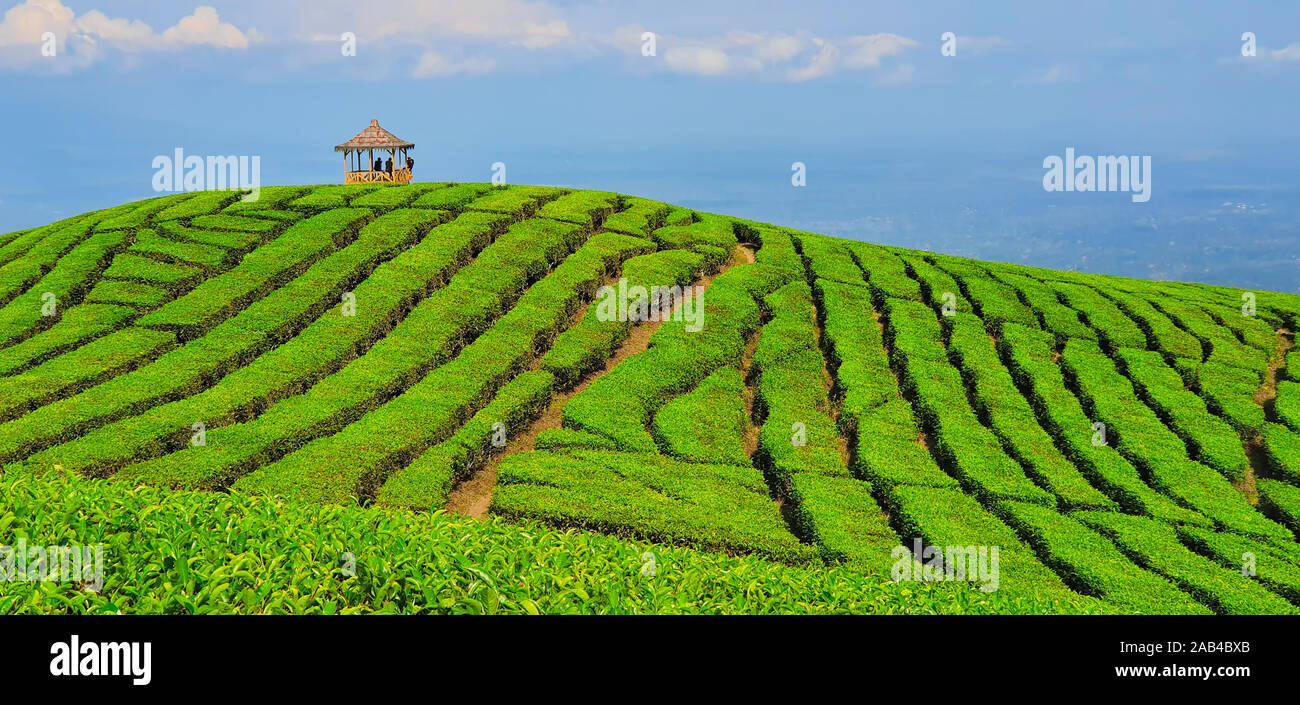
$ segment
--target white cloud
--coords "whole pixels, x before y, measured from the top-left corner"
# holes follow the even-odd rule
[[[875,34],[849,37],[845,42],[845,67],[852,69],[875,68],[880,67],[882,58],[897,55],[907,48],[919,45],[917,41],[899,35],[888,33]]]
[[[357,66],[375,68],[356,75],[382,76],[399,65],[416,78],[487,73],[505,66],[536,65],[533,52],[548,52],[546,61],[583,61],[617,52],[637,62],[636,69],[712,77],[737,75],[797,82],[815,80],[845,71],[877,71],[888,82],[910,81],[914,68],[897,66],[890,60],[919,45],[916,40],[890,33],[821,38],[807,31],[772,32],[735,30],[697,36],[656,35],[656,57],[642,57],[644,26],[623,24],[608,32],[575,29],[570,24],[585,16],[567,5],[553,5],[547,0],[380,0],[362,3],[351,0],[301,0],[310,11],[280,13],[280,41],[335,44],[343,33],[353,33],[364,48]],[[264,39],[255,29],[243,29],[222,20],[214,8],[202,4],[168,28],[157,31],[139,19],[110,17],[97,9],[78,14],[58,0],[26,0],[6,13],[0,27],[0,64],[40,62],[39,44],[42,31],[58,34],[60,57],[74,56],[61,65],[86,66],[113,55],[203,47],[245,50]],[[337,58],[337,51],[303,52],[299,46],[285,62],[291,71]],[[969,42],[998,44],[998,38],[962,38]]]
[[[642,37],[647,30],[642,25],[622,25],[617,27],[608,35],[592,37],[596,43],[606,45],[618,51],[629,55],[640,56],[643,42]]]
[[[1300,42],[1294,42],[1281,49],[1273,50],[1266,50],[1265,55],[1271,60],[1279,63],[1295,61],[1300,61]]]
[[[519,43],[526,48],[535,49],[548,47],[559,43],[572,36],[565,21],[553,20],[543,24],[534,24],[526,26],[524,30],[524,37]]]
[[[818,47],[818,51],[805,66],[788,70],[786,75],[789,80],[797,82],[810,80],[824,76],[833,72],[839,60],[839,49],[833,44],[819,39],[814,41]]]
[[[998,36],[981,37],[958,35],[957,40],[957,49],[958,55],[965,55],[978,56],[990,53],[1012,45],[1011,41]]]
[[[126,50],[134,50],[147,45],[153,38],[153,30],[142,21],[119,18],[110,18],[98,10],[91,10],[77,18],[73,26],[73,32],[82,37],[90,37],[105,40],[111,44]]]
[[[3,22],[0,22],[0,46],[13,46],[23,44],[39,44],[42,33],[49,31],[66,33],[71,27],[75,18],[75,13],[61,4],[58,0],[28,0],[27,2],[14,6],[5,13]]]
[[[205,45],[226,48],[246,49],[250,42],[249,37],[231,24],[220,21],[217,11],[209,6],[198,6],[192,14],[183,18],[174,26],[164,31],[161,36],[163,43],[178,44]]]
[[[718,48],[724,50],[744,49],[747,56],[755,61],[755,66],[784,63],[793,60],[817,41],[805,33],[793,35],[779,34],[768,34],[735,30],[728,32],[721,38],[708,42]]]
[[[804,51],[808,44],[803,38],[792,36],[778,36],[776,37],[766,38],[760,42],[755,53],[756,57],[765,62],[773,62],[778,63],[790,61]]]
[[[1220,65],[1238,64],[1249,69],[1254,69],[1270,72],[1287,69],[1300,63],[1300,42],[1292,42],[1280,49],[1274,49],[1261,45],[1256,48],[1256,56],[1245,56],[1238,52],[1229,57],[1219,58]]]
[[[670,36],[657,36],[657,43],[667,69],[674,72],[710,76],[749,74],[778,78],[794,82],[802,82],[829,76],[841,70],[878,70],[884,66],[884,60],[919,45],[917,41],[898,35],[888,33],[823,39],[804,32],[793,34],[771,34],[734,31],[709,39],[687,39]],[[632,55],[640,55],[640,27],[621,27],[604,41]]]
[[[1055,84],[1079,81],[1079,77],[1077,69],[1070,65],[1058,63],[1052,65],[1043,73],[1031,78],[1031,82],[1045,84]]]
[[[534,0],[388,0],[358,3],[351,0],[310,0],[311,10],[293,15],[290,34],[302,42],[337,43],[342,32],[352,32],[367,55],[387,54],[397,61],[415,60],[412,76],[424,77],[489,73],[500,65],[528,61],[517,56],[518,52],[578,48],[585,39],[575,36],[563,14],[546,2]]]
[[[50,32],[55,35],[60,55],[70,60],[54,63],[53,68],[62,69],[86,66],[105,56],[106,48],[128,53],[173,49],[181,46],[196,45],[233,49],[245,49],[260,38],[255,29],[241,31],[232,24],[221,21],[216,10],[209,6],[197,6],[193,12],[159,34],[143,21],[125,18],[113,18],[98,10],[89,10],[79,16],[59,0],[28,0],[7,10],[0,25],[0,48],[6,49],[0,56],[0,62],[19,66],[39,59],[43,33]]]
[[[672,48],[667,51],[664,58],[669,68],[677,72],[713,76],[720,75],[726,73],[730,65],[729,56],[722,50],[708,47],[689,46]]]
[[[350,0],[314,0],[309,11],[294,17],[301,37],[335,36],[341,31],[354,31],[362,41],[398,39],[427,44],[430,39],[455,39],[516,45],[532,49],[550,47],[570,39],[572,34],[562,14],[547,3],[529,0],[393,0],[357,3]]]
[[[471,75],[489,73],[495,68],[495,63],[492,59],[472,58],[456,61],[450,60],[438,53],[430,50],[425,52],[420,58],[411,75],[416,78],[422,78],[443,77],[461,74]]]

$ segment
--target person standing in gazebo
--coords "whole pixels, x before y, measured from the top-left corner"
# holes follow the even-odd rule
[[[335,151],[345,153],[345,184],[357,184],[379,182],[405,184],[411,182],[411,173],[409,167],[402,167],[402,161],[413,162],[409,158],[409,152],[416,145],[401,139],[381,127],[376,120],[371,120],[368,127],[346,142],[335,146]],[[356,163],[349,166],[350,155],[355,155]],[[383,157],[386,152],[389,158]]]

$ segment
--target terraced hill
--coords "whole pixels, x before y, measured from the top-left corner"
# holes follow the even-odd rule
[[[232,506],[302,517],[309,506],[360,503],[368,521],[406,522],[431,509],[592,533],[663,544],[737,556],[742,565],[792,564],[800,576],[888,576],[896,545],[999,546],[1001,609],[1154,612],[1296,612],[1300,597],[1300,353],[1291,353],[1300,305],[1296,295],[1051,271],[845,241],[604,192],[479,184],[265,187],[256,203],[225,191],[178,195],[119,206],[0,238],[0,498],[12,507],[42,508],[65,522],[0,509],[0,532],[103,538],[103,522],[149,525],[96,512],[89,499],[138,512],[137,487],[154,487],[153,521],[218,527]],[[774,587],[755,611],[826,601],[827,609],[870,609],[866,602],[840,601],[819,584],[786,603]],[[194,609],[194,602],[144,601],[123,573],[118,593],[140,609]],[[222,604],[271,609],[252,576]],[[397,609],[437,609],[439,601],[416,591]],[[132,568],[134,575],[175,570],[174,556]],[[440,532],[472,536],[471,523],[436,520]],[[233,492],[236,503],[209,503],[190,491]],[[201,509],[167,514],[167,496]],[[534,595],[508,599],[523,612],[538,607]],[[29,593],[6,603],[10,609],[42,599]]]

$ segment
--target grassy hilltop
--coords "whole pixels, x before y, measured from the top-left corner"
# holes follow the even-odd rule
[[[98,593],[74,584],[0,582],[0,611],[245,612],[1030,612],[1285,613],[1300,602],[1300,353],[1290,353],[1300,312],[1297,295],[1044,270],[842,240],[606,192],[478,184],[265,187],[256,203],[229,192],[182,194],[131,203],[0,238],[0,544],[104,544],[107,581]],[[919,537],[929,546],[999,546],[1000,580],[994,593],[959,583],[891,582],[892,550]],[[610,320],[600,286],[702,288],[702,319]]]

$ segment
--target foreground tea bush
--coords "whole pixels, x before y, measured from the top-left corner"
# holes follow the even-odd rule
[[[234,494],[176,492],[54,475],[41,479],[8,475],[0,484],[0,543],[104,545],[106,582],[98,594],[70,584],[0,582],[0,613],[353,613],[774,613],[787,612],[966,613],[1078,611],[1073,602],[1015,599],[942,583],[892,583],[888,577],[843,570],[804,570],[769,562],[625,541],[596,534],[454,518],[439,512],[423,514],[334,505],[300,504]],[[347,553],[355,558],[354,571],[347,571]]]

